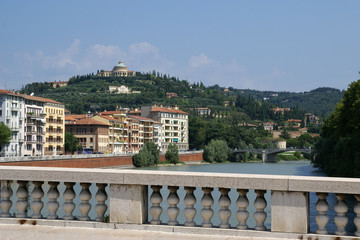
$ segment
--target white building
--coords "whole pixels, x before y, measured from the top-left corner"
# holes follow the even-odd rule
[[[131,92],[129,88],[123,85],[121,86],[109,86],[109,91],[110,93],[123,94],[130,94]]]
[[[188,133],[188,113],[182,111],[177,109],[152,106],[145,106],[141,108],[141,116],[153,119],[157,122],[161,123],[162,128],[161,129],[161,151],[166,152],[169,144],[174,142],[178,147],[179,151],[189,150]]]
[[[45,102],[41,101],[38,101],[30,96],[24,95],[25,103],[25,116],[24,114],[25,122],[25,140],[23,154],[31,156],[40,156],[44,155],[45,134],[46,116],[44,109]]]
[[[6,144],[0,147],[0,156],[6,157],[17,156],[22,156],[23,152],[24,132],[24,98],[19,94],[10,91],[4,90],[0,90],[0,122],[2,122],[10,128],[12,132],[11,140]]]

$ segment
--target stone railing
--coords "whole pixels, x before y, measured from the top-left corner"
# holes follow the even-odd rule
[[[326,198],[329,193],[335,193],[336,203],[331,207],[335,214],[334,220],[335,228],[334,234],[346,239],[345,235],[352,235],[350,239],[359,239],[360,233],[360,179],[313,177],[237,174],[149,171],[141,170],[85,169],[24,167],[12,167],[2,166],[0,170],[1,187],[0,214],[0,223],[9,218],[58,219],[77,221],[108,221],[112,224],[161,225],[179,226],[179,228],[190,227],[194,229],[224,229],[228,229],[233,235],[234,231],[242,232],[251,231],[291,234],[296,239],[309,239],[308,236],[319,237],[323,239],[334,239],[333,235],[329,234],[326,227],[329,221],[328,211],[329,205]],[[347,233],[345,228],[349,220],[347,213],[350,206],[356,215],[353,220],[356,229],[351,233]],[[317,227],[313,233],[309,233],[310,219],[309,213],[311,207],[316,209],[315,219]],[[356,199],[353,207],[343,200],[348,194],[354,195]],[[312,204],[308,197],[312,193],[316,193],[318,199]],[[248,223],[253,218],[255,225],[249,228]],[[271,198],[267,200],[263,195],[271,193]],[[255,197],[249,197],[250,192],[255,192]],[[266,211],[268,204],[272,211]],[[254,208],[253,213],[247,210]],[[90,211],[95,213],[90,216]]]

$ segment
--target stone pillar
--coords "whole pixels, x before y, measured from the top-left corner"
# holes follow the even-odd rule
[[[148,186],[138,185],[126,185],[110,184],[109,198],[110,202],[110,222],[113,223],[141,224],[146,223],[148,216],[147,217],[148,209]]]
[[[265,150],[263,150],[262,153],[262,162],[265,163],[267,162],[267,155]]]
[[[304,234],[308,233],[309,227],[309,194],[304,192],[290,192],[272,191],[271,198],[271,231],[274,232],[300,233]]]

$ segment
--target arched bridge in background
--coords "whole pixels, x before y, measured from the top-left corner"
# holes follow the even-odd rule
[[[283,149],[277,148],[273,149],[235,149],[232,151],[234,154],[241,153],[249,152],[258,154],[262,154],[262,160],[265,164],[265,162],[270,163],[275,163],[276,161],[277,154],[285,152],[294,151],[311,154],[312,150],[313,149],[301,148],[285,148]]]

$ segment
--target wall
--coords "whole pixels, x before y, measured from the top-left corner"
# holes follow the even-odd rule
[[[95,168],[117,166],[132,165],[132,155],[114,156],[101,156],[92,157],[95,155],[90,155],[83,158],[80,155],[75,158],[71,158],[70,156],[55,156],[51,159],[40,160],[39,158],[22,158],[18,161],[14,161],[0,162],[0,166],[26,166],[49,167],[60,167],[83,168]],[[193,153],[179,153],[180,161],[187,162],[197,162],[203,160],[202,156],[202,152],[197,152]],[[160,155],[160,161],[165,161],[165,155]],[[55,158],[58,157],[58,159]]]

